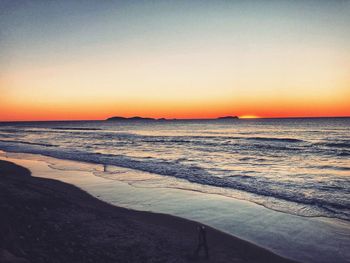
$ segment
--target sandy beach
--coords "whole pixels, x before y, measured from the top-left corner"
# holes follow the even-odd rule
[[[32,177],[29,170],[9,162],[0,161],[0,234],[0,262],[294,262],[278,256],[269,251],[214,229],[206,225],[206,233],[209,250],[209,259],[205,258],[203,250],[197,258],[194,253],[198,244],[198,223],[188,220],[168,215],[136,211],[113,206],[97,199],[76,187],[56,180]]]

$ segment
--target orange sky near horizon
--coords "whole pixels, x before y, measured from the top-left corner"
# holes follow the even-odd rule
[[[47,107],[39,107],[31,105],[18,107],[12,105],[8,107],[0,105],[0,121],[39,121],[62,120],[102,120],[114,116],[132,117],[136,116],[156,118],[165,118],[170,119],[174,118],[183,119],[197,119],[216,118],[222,116],[256,116],[260,118],[302,117],[350,117],[349,106],[345,103],[342,105],[319,105],[315,107],[311,105],[303,105],[302,107],[292,108],[281,105],[282,108],[271,108],[265,107],[253,110],[257,107],[250,107],[246,106],[241,109],[233,106],[225,108],[209,108],[205,105],[196,107],[181,107],[181,105],[176,105],[181,108],[177,110],[167,108],[160,108],[152,107],[142,108],[135,105],[124,105],[121,107],[107,106],[103,105],[92,107],[89,105],[85,106],[89,109],[83,109],[72,106],[65,107],[52,105]]]
[[[128,117],[137,116],[157,118],[181,118],[186,119],[199,118],[213,118],[230,115],[239,116],[255,116],[263,118],[294,117],[323,117],[350,116],[349,106],[347,101],[343,100],[333,104],[304,102],[300,101],[295,103],[291,101],[267,101],[259,104],[237,103],[214,103],[212,102],[192,104],[193,103],[178,103],[170,104],[153,102],[137,104],[125,103],[105,103],[101,102],[90,103],[86,102],[61,104],[51,104],[39,103],[23,105],[12,104],[8,105],[5,103],[0,105],[0,117],[1,121],[30,121],[35,120],[39,121],[52,120],[102,120],[112,116],[121,116]]]
[[[48,63],[38,66],[20,67],[4,71],[0,79],[1,88],[0,107],[0,121],[59,120],[85,120],[104,119],[111,116],[138,116],[160,118],[212,118],[228,115],[255,115],[261,117],[310,117],[333,116],[350,116],[350,82],[348,69],[339,58],[326,57],[316,52],[312,54],[321,56],[316,65],[307,54],[290,54],[281,61],[276,61],[264,66],[255,62],[242,69],[233,62],[226,60],[222,57],[216,57],[217,64],[208,63],[214,59],[204,55],[197,61],[178,61],[177,57],[151,59],[145,56],[143,63],[130,58],[128,63],[116,63],[112,60],[107,62],[102,58],[95,58],[93,65],[104,62],[103,71],[90,65],[86,66],[85,61],[75,64],[57,62],[53,65]],[[268,54],[258,54],[258,58],[265,58]],[[303,68],[297,65],[304,60]],[[290,63],[291,59],[296,61],[296,65]],[[269,54],[275,60],[277,55]],[[154,64],[150,69],[149,63]],[[200,65],[208,62],[206,66]]]
[[[0,42],[0,121],[69,120],[101,120],[113,116],[167,118],[213,118],[230,115],[241,116],[256,116],[265,118],[284,117],[319,117],[350,116],[350,9],[350,3],[340,2],[280,2],[259,1],[249,4],[244,1],[192,2],[155,1],[151,3],[132,4],[127,2],[92,2],[87,5],[68,1],[34,2],[29,5],[19,4],[12,6],[11,1],[0,9],[4,10],[0,19],[2,38]]]

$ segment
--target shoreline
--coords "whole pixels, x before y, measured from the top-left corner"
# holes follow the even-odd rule
[[[310,219],[315,218],[313,219],[328,220],[336,220],[342,222],[350,222],[345,219],[337,217],[314,215],[316,216],[308,216],[287,212],[281,209],[277,209],[266,205],[262,203],[247,199],[234,196],[230,196],[216,193],[204,192],[193,189],[174,188],[170,187],[169,188],[165,187],[167,189],[176,189],[186,191],[192,191],[204,194],[217,196],[217,195],[254,204],[275,212],[284,214],[294,216]],[[35,153],[24,151],[16,151],[9,149],[0,148],[0,158],[2,152],[6,158],[12,158],[6,156],[7,152],[9,154],[30,155],[37,156],[41,156],[45,158],[50,158],[57,160],[71,162],[88,165],[94,165],[111,166],[120,167],[124,169],[135,170],[139,172],[151,173],[152,172],[143,171],[128,167],[120,166],[116,164],[105,164],[97,162],[87,161],[81,160],[77,160],[73,158],[69,158],[59,157],[41,153]],[[9,161],[15,163],[17,161]],[[182,179],[181,177],[176,179]]]
[[[76,262],[92,262],[99,260],[105,262],[138,262],[140,258],[150,261],[154,260],[162,262],[296,262],[281,257],[267,250],[223,232],[207,226],[207,234],[210,257],[208,261],[203,256],[198,259],[193,258],[197,240],[197,227],[202,224],[193,221],[170,215],[132,210],[112,205],[95,198],[89,194],[75,186],[55,180],[33,177],[28,169],[9,162],[0,160],[0,184],[2,196],[1,213],[1,243],[2,256],[18,258],[16,262],[62,262],[72,260]],[[50,261],[53,255],[55,261]]]

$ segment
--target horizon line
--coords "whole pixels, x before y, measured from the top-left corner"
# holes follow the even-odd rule
[[[256,116],[252,118],[244,118],[245,115],[240,116],[230,115],[228,117],[237,117],[236,121],[237,120],[244,120],[267,119],[311,119],[334,118],[350,118],[350,114],[349,116],[298,116],[276,117],[260,117]],[[188,121],[203,120],[201,121],[210,120],[219,120],[223,117],[227,117],[228,116],[221,116],[213,118],[169,118],[159,117],[161,118],[146,117],[134,116],[130,117],[116,116],[117,117],[125,118],[127,122],[127,120],[136,117],[144,118],[145,119],[147,118],[152,119],[147,121],[151,121],[153,120],[156,121]],[[97,121],[107,121],[107,117],[106,119],[78,119],[66,120],[62,119],[52,120],[0,120],[0,123],[10,123],[31,122],[67,122],[72,121],[70,122]],[[223,119],[221,119],[221,121],[226,121]]]

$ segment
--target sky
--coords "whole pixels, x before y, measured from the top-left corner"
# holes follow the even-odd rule
[[[166,1],[103,1],[0,0],[0,121],[39,120],[73,120],[104,119],[111,116],[139,116],[161,118],[211,118],[228,115],[270,117],[289,117],[350,116],[350,1]]]

